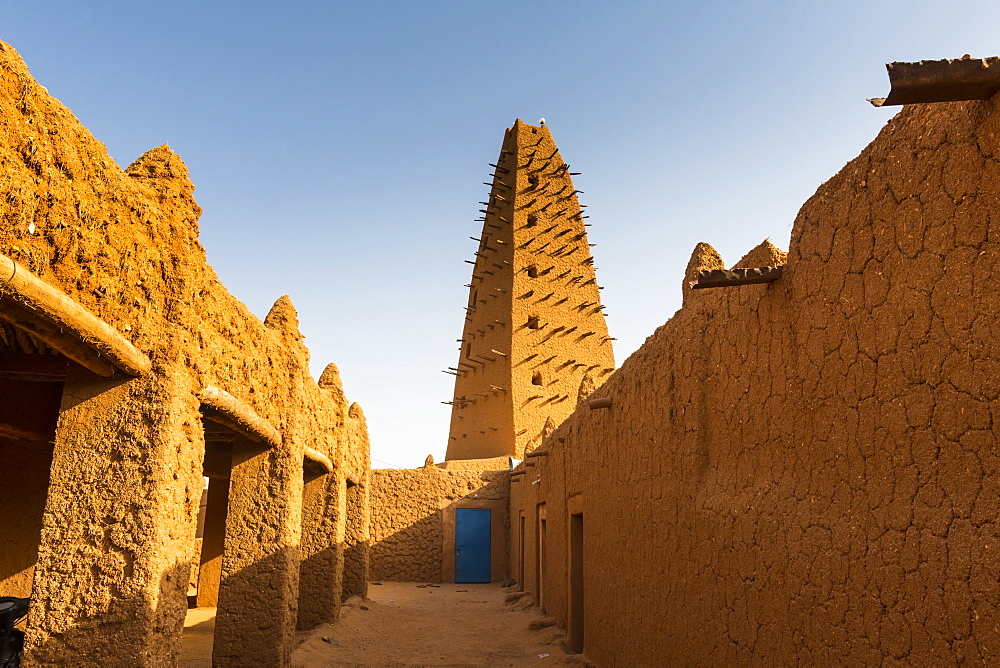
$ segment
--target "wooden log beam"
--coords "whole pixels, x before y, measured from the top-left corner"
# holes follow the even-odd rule
[[[988,99],[1000,89],[1000,57],[991,57],[983,59],[965,57],[961,59],[948,59],[932,61],[906,62],[895,62],[886,64],[891,86],[890,92],[886,98],[869,98],[868,102],[877,107],[895,105]]]
[[[199,395],[203,405],[202,410],[205,418],[229,428],[245,436],[252,441],[272,447],[280,446],[282,434],[267,421],[259,416],[248,406],[234,397],[226,391],[214,386],[206,386]]]
[[[117,370],[116,366],[98,353],[95,349],[51,322],[46,320],[3,295],[0,299],[0,319],[5,320],[15,327],[29,333],[60,353],[96,374],[103,377],[112,377]]]
[[[609,408],[613,405],[613,399],[610,397],[604,397],[600,398],[588,399],[588,406],[590,410]]]
[[[766,283],[772,282],[780,278],[783,273],[783,265],[774,267],[742,268],[723,270],[702,270],[697,273],[696,280],[689,283],[691,289],[700,289]]]
[[[334,469],[333,463],[326,455],[311,447],[305,446],[303,452],[304,460],[314,468],[319,470],[323,473],[332,473]]]
[[[359,476],[349,469],[344,468],[344,474],[347,487],[352,487],[360,484],[361,482]]]
[[[532,458],[547,456],[550,454],[548,449],[537,449],[525,454],[525,459]]]
[[[0,317],[15,326],[29,332],[59,352],[101,376],[110,377],[118,370],[134,377],[146,372],[152,367],[149,358],[133,346],[122,334],[77,303],[67,294],[47,284],[23,267],[4,255],[0,255]]]

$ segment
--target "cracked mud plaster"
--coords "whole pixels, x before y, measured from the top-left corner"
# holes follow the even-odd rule
[[[922,665],[1000,662],[1000,451],[995,420],[1000,406],[1000,108],[995,100],[906,107],[859,156],[818,189],[795,218],[784,276],[774,284],[685,292],[684,306],[593,395],[613,397],[614,407],[604,411],[577,410],[546,442],[553,452],[512,486],[512,522],[525,515],[524,583],[536,593],[537,504],[546,504],[543,597],[547,613],[568,620],[567,498],[582,493],[584,513],[586,654],[600,665],[904,663]],[[697,270],[721,268],[723,260],[705,243],[696,247],[685,281]],[[765,242],[736,266],[779,264],[783,253]],[[512,564],[518,564],[517,527],[512,525]]]

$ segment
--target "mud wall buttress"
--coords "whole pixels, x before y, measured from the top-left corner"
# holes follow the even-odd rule
[[[184,614],[189,566],[183,556],[191,553],[201,486],[201,456],[194,428],[199,419],[192,393],[172,374],[125,381],[99,378],[80,368],[67,377],[57,433],[50,484],[32,598],[39,603],[30,610],[29,660],[36,663],[67,664],[85,660],[100,664],[125,661],[133,665],[163,665],[175,651]],[[117,628],[114,636],[93,632],[107,623]]]

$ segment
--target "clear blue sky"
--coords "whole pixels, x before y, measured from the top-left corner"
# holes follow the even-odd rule
[[[594,251],[619,364],[679,307],[682,271],[696,242],[709,241],[731,263],[766,237],[786,249],[793,217],[801,203],[870,141],[894,111],[873,109],[864,100],[888,92],[884,62],[1000,54],[1000,4],[978,0],[955,4],[922,1],[486,2],[95,0],[0,0],[0,38],[18,49],[39,81],[73,110],[123,167],[148,148],[168,142],[188,164],[204,211],[200,228],[209,259],[231,291],[261,317],[279,295],[291,294],[318,373],[329,360],[340,365],[348,397],[364,406],[372,435],[374,465],[414,466],[445,452],[453,377],[440,372],[456,361],[472,251],[489,162],[495,162],[505,128],[518,116],[532,123],[544,115],[589,204]]]

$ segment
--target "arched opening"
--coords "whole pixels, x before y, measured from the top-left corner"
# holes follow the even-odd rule
[[[538,221],[537,215],[532,214],[527,217],[527,221],[526,226],[529,227],[533,227],[537,225]]]
[[[529,315],[526,325],[528,329],[539,329],[540,325],[539,316],[537,315]]]
[[[537,278],[539,274],[537,267],[538,266],[532,265],[527,268],[527,273],[529,277],[533,278]]]
[[[544,384],[543,383],[542,375],[540,371],[537,371],[532,374],[532,379],[531,381],[532,385],[540,386]]]

